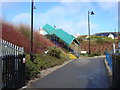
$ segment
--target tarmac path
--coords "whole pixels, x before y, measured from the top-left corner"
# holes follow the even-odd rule
[[[30,88],[108,88],[110,87],[109,80],[105,66],[103,60],[106,58],[104,57],[99,57],[97,58],[87,58],[87,59],[85,58],[71,61],[71,62],[55,71],[52,73],[43,78],[38,80],[30,85]]]

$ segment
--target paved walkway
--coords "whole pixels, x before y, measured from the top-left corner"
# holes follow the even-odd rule
[[[109,88],[109,82],[108,77],[107,75],[105,66],[103,60],[104,58],[103,57],[99,57],[99,58],[82,59],[76,60],[73,61],[61,68],[52,73],[45,77],[33,83],[32,83],[30,87],[33,88]]]

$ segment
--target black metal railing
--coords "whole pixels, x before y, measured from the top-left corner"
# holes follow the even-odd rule
[[[21,87],[25,85],[25,57],[23,47],[20,47],[13,44],[5,40],[1,39],[0,40],[0,49],[1,47],[0,51],[0,55],[2,58],[2,79],[3,89],[6,88],[16,88],[16,89]]]
[[[25,55],[7,55],[2,58],[3,62],[3,71],[2,76],[3,84],[3,88],[19,88],[25,85],[25,64],[23,59],[25,58]]]
[[[112,54],[112,82],[113,88],[120,88],[120,54]]]
[[[105,52],[106,56],[106,59],[108,63],[108,67],[109,66],[112,73],[112,87],[115,88],[120,88],[120,53],[118,51],[120,50],[118,49],[116,49],[116,52],[117,52],[119,53],[114,53],[113,54],[113,50]]]

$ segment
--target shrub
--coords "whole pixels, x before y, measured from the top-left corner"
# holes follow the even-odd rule
[[[54,47],[50,47],[48,53],[50,56],[53,56],[57,58],[61,58],[61,56],[62,52],[60,48]]]
[[[30,43],[29,40],[22,34],[17,30],[16,29],[14,25],[13,27],[13,25],[8,23],[2,22],[2,39],[3,39],[12,43],[19,46],[24,47],[25,51],[25,52],[29,53],[30,49],[30,45],[29,47]]]
[[[58,61],[59,60],[55,57],[48,55],[46,55],[46,56],[42,58],[42,63],[43,63],[41,67],[41,69],[44,69],[52,67],[57,65]]]
[[[32,61],[31,63],[30,56],[28,54],[26,57],[25,69],[26,75],[26,79],[30,79],[36,76],[40,71],[38,67],[37,65],[36,67],[36,63],[35,65]]]
[[[99,52],[94,52],[89,55],[91,56],[100,56],[102,54]]]
[[[88,57],[88,56],[87,52],[86,54],[80,54],[80,57]]]
[[[116,53],[120,53],[118,49],[116,52]]]
[[[95,39],[102,38],[102,36],[91,36],[91,39]]]
[[[100,44],[106,43],[105,42],[105,40],[101,38],[99,38],[95,41]]]
[[[47,39],[42,35],[37,32],[34,32],[34,52],[38,53],[39,54],[43,53],[45,50],[46,49],[51,46],[53,46],[53,43],[51,41]]]
[[[91,39],[97,39],[101,38],[107,40],[112,40],[112,38],[103,36],[91,36]]]
[[[94,52],[90,54],[86,53],[88,54],[81,54],[81,56],[85,57],[89,57],[100,56],[102,54],[99,52]]]
[[[30,27],[26,25],[22,24],[21,23],[18,27],[18,29],[26,38],[30,40]]]
[[[9,23],[11,22],[3,22],[1,23],[2,25],[2,39],[3,39],[12,43],[21,47],[24,47],[24,49],[26,53],[30,53],[30,28],[26,25],[21,25],[23,24],[16,26]],[[42,54],[45,50],[46,49],[50,46],[53,46],[53,43],[49,40],[47,39],[42,35],[38,32],[34,30],[33,37],[34,35],[33,46],[33,52],[36,54]]]
[[[108,37],[101,37],[104,39],[108,40],[112,40],[112,38]]]
[[[114,41],[115,40],[109,37],[98,36],[100,37],[96,38],[96,42],[99,44],[108,43],[113,43]]]
[[[83,42],[83,39],[82,38],[78,38],[79,43],[80,42]]]
[[[42,70],[48,68],[54,67],[54,66],[62,64],[63,62],[67,60],[68,59],[63,58],[59,59],[55,57],[48,55],[46,55],[42,57],[37,56],[35,60],[34,59],[34,64],[35,64],[38,69],[39,67],[39,70]]]
[[[30,57],[30,55],[26,55],[26,64],[25,65],[26,69],[25,72],[26,70],[26,75],[27,79],[29,79],[34,78],[39,72],[40,74],[40,70],[42,70],[53,67],[57,65],[61,65],[63,63],[68,60],[66,56],[61,56],[61,58],[57,58],[53,56],[47,54],[47,55],[41,57],[40,55],[35,54],[34,57],[34,62],[31,62]]]

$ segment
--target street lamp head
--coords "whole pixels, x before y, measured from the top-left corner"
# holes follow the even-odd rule
[[[54,27],[55,28],[56,28],[55,24]]]
[[[33,9],[36,9],[35,5],[34,7],[33,5]]]
[[[90,14],[93,15],[95,14],[92,10]]]

